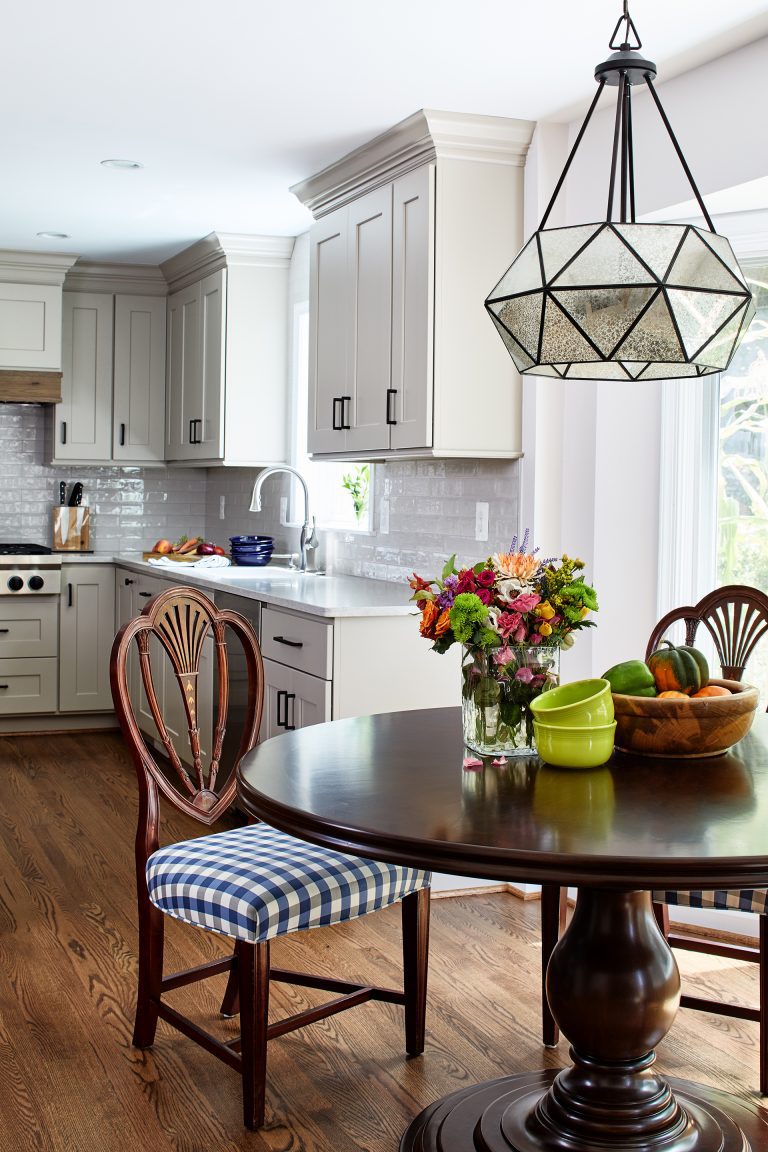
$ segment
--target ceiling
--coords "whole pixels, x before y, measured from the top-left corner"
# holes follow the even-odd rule
[[[580,113],[594,92],[593,66],[608,54],[607,42],[622,11],[621,0],[548,0],[533,5],[527,0],[384,0],[294,0],[293,4],[250,0],[132,0],[121,8],[96,0],[42,1],[37,4],[14,4],[5,12],[1,139],[4,175],[0,224],[0,249],[71,252],[92,260],[156,264],[212,231],[295,236],[312,221],[288,188],[421,108],[538,119],[569,119]],[[658,64],[660,82],[768,33],[768,0],[635,0],[630,10],[648,56]],[[144,166],[135,170],[104,168],[101,160],[132,159]],[[59,241],[37,237],[42,230],[68,234]]]

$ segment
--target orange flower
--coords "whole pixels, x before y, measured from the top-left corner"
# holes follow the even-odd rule
[[[435,626],[440,615],[440,611],[434,601],[426,602],[423,610],[419,628],[421,635],[429,639],[435,639]]]
[[[446,608],[442,610],[435,625],[435,637],[439,638],[445,634],[450,628],[450,610]]]
[[[534,555],[518,552],[499,553],[492,557],[493,566],[504,576],[524,581],[530,581],[537,573],[541,565]]]

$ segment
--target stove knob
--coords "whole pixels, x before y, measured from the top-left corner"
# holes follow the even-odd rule
[[[38,575],[34,575],[29,579],[28,584],[29,588],[33,591],[38,591],[42,589],[44,585],[44,578]]]
[[[23,588],[23,579],[19,576],[12,576],[7,580],[7,585],[10,591],[17,592]]]

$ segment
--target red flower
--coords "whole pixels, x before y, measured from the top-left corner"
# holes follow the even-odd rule
[[[424,580],[414,572],[409,582],[409,587],[416,592],[426,590],[430,588],[432,582]]]
[[[494,572],[489,569],[484,569],[475,575],[477,583],[481,588],[492,588],[494,585],[496,577]]]
[[[489,606],[493,603],[493,595],[491,589],[479,588],[474,591],[484,605]]]
[[[464,569],[459,574],[457,589],[457,594],[463,593],[476,592],[476,586],[475,573],[470,569]]]

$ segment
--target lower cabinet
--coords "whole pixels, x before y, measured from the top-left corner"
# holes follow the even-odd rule
[[[289,668],[270,660],[264,660],[265,682],[264,704],[260,732],[260,741],[285,732],[323,722],[331,718],[331,682]]]
[[[259,739],[264,740],[284,732],[332,719],[333,623],[278,610],[264,604],[261,617],[261,645],[265,674],[265,695]]]
[[[62,589],[60,607],[59,698],[59,712],[92,712],[113,709],[109,677],[109,659],[114,636],[115,605],[114,588],[114,571],[112,566],[80,564],[62,567]]]

